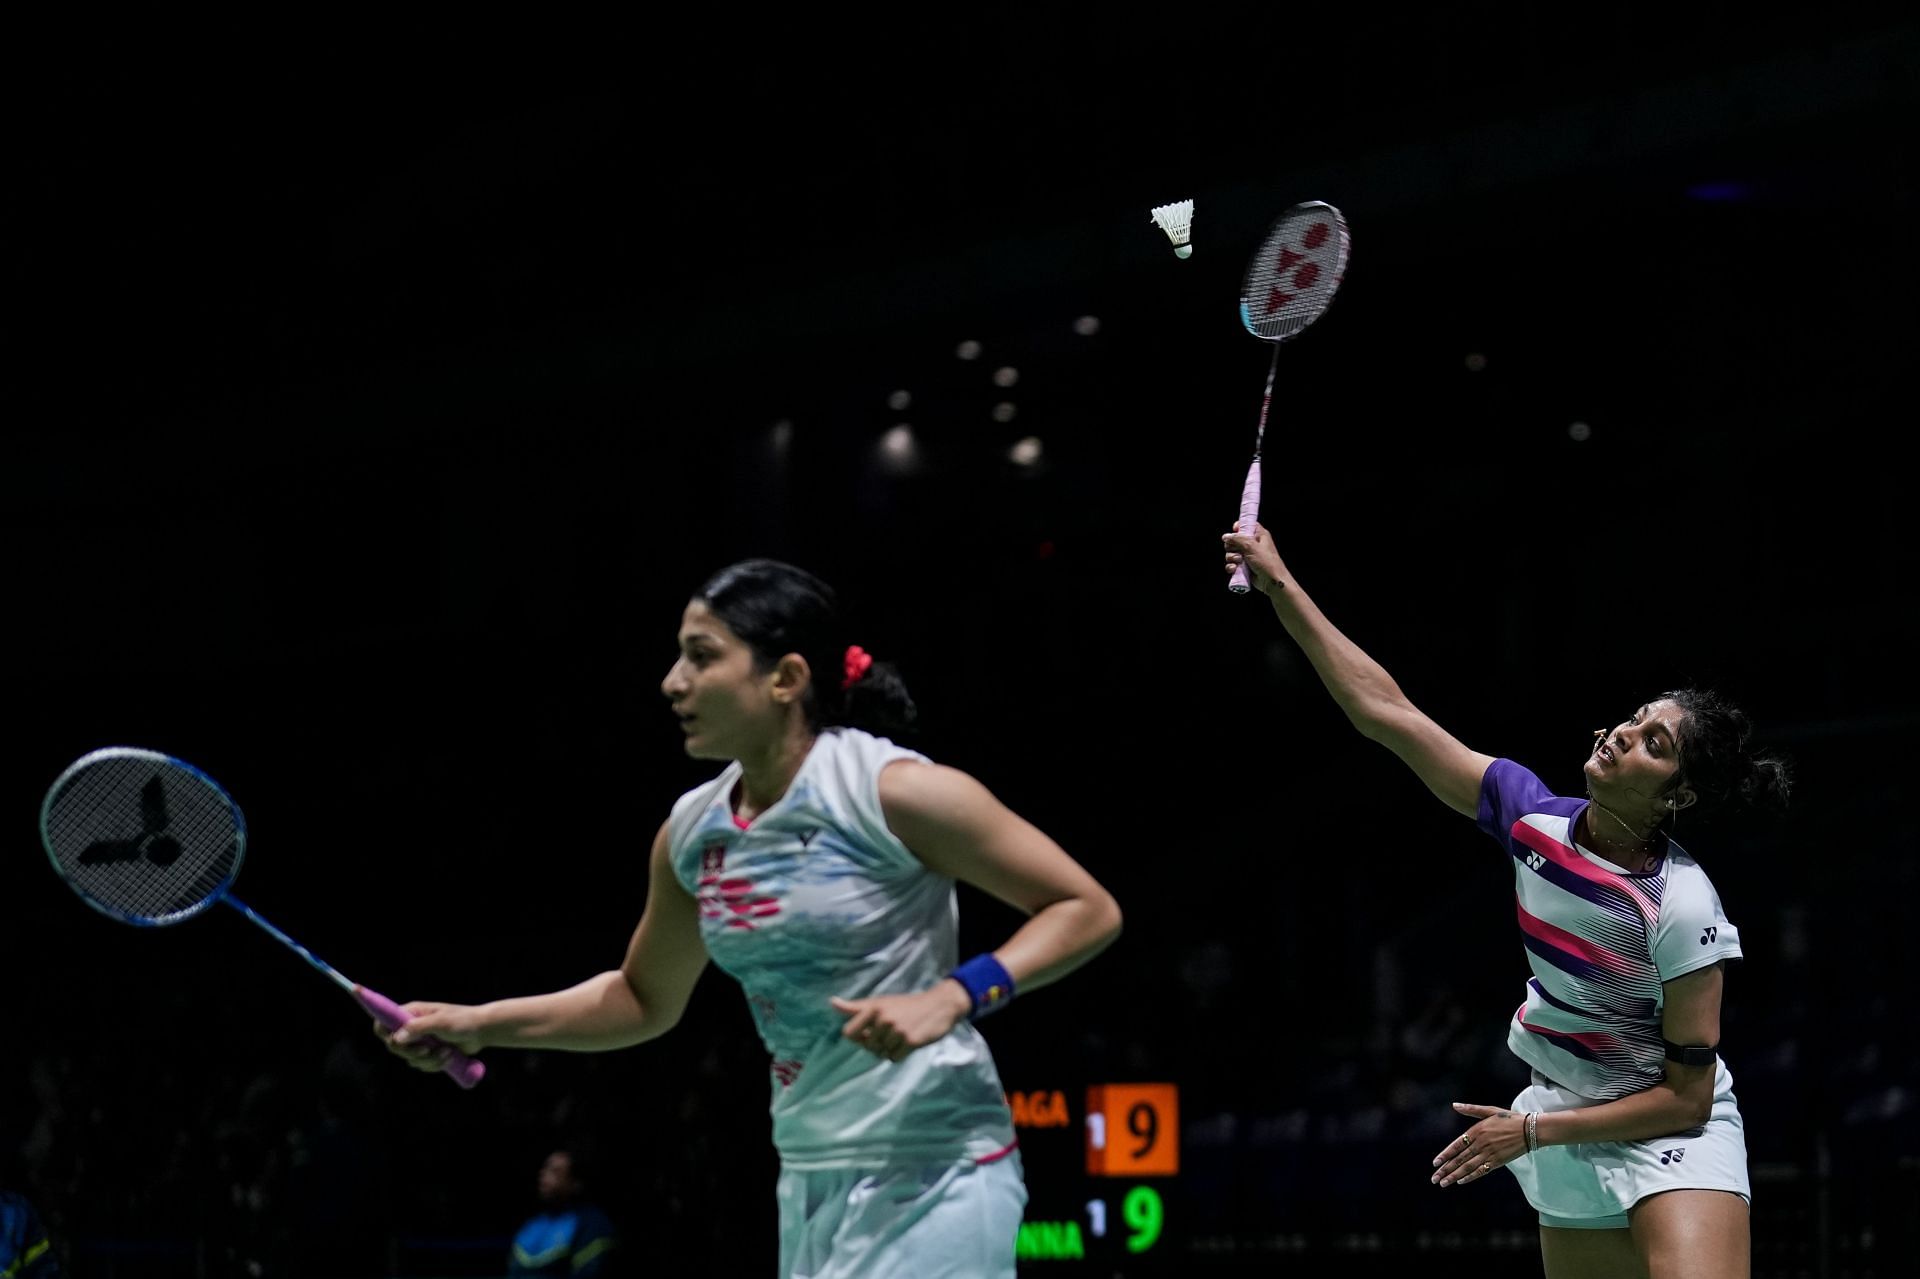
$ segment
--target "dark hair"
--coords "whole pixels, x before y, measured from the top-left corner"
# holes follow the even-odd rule
[[[888,663],[873,662],[850,687],[843,687],[850,639],[833,589],[821,579],[792,565],[768,559],[748,559],[719,570],[700,589],[696,597],[751,648],[757,670],[768,670],[790,652],[804,657],[813,675],[802,705],[809,724],[815,731],[844,725],[895,738],[909,732],[917,717],[916,707],[897,671]]]
[[[1751,747],[1752,726],[1748,716],[1719,693],[1705,688],[1683,688],[1662,693],[1660,698],[1673,701],[1685,714],[1678,740],[1679,767],[1674,784],[1692,787],[1704,814],[1728,806],[1785,808],[1791,789],[1792,773],[1789,761],[1779,755],[1754,753]]]

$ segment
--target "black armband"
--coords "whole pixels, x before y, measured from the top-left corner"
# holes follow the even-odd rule
[[[1689,1066],[1713,1066],[1717,1059],[1717,1046],[1682,1046],[1663,1039],[1666,1060]]]

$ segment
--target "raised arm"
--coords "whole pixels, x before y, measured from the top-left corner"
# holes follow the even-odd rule
[[[1234,532],[1225,536],[1227,572],[1244,561],[1257,589],[1267,596],[1284,629],[1298,645],[1337,704],[1361,734],[1389,748],[1447,806],[1471,818],[1477,813],[1481,781],[1494,758],[1469,749],[1412,704],[1389,673],[1335,627],[1291,576],[1263,526],[1256,525],[1252,535],[1241,534],[1236,523]]]
[[[603,972],[567,989],[546,994],[505,999],[475,1006],[419,1002],[405,1006],[415,1019],[387,1038],[394,1050],[422,1069],[435,1069],[434,1050],[416,1043],[428,1035],[472,1053],[488,1046],[597,1051],[628,1047],[663,1035],[676,1025],[709,958],[698,930],[697,904],[675,877],[670,862],[667,828],[663,823],[650,852],[648,900],[620,968]]]

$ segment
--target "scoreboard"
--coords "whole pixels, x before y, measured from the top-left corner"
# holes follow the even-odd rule
[[[1088,1273],[1114,1274],[1117,1262],[1130,1261],[1126,1272],[1172,1271],[1179,1259],[1167,1240],[1178,1227],[1180,1154],[1178,1086],[1167,1082],[1098,1083],[1077,1088],[1008,1089],[1030,1199],[1016,1246],[1021,1273],[1065,1277],[1088,1265]]]

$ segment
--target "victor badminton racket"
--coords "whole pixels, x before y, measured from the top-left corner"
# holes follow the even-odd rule
[[[56,870],[89,906],[120,922],[141,926],[167,926],[189,919],[219,901],[235,909],[332,981],[391,1031],[409,1022],[412,1016],[384,995],[351,981],[231,894],[247,845],[247,831],[242,811],[228,793],[206,773],[180,759],[140,748],[114,747],[91,752],[69,766],[48,789],[40,813],[41,838]],[[472,1088],[486,1073],[482,1063],[445,1044],[441,1068],[463,1088]]]

